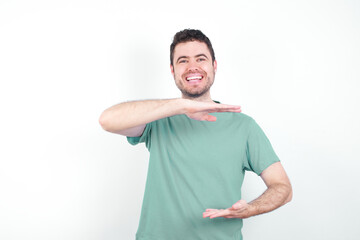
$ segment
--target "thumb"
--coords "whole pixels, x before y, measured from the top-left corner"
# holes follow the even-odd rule
[[[207,115],[205,119],[207,121],[216,121],[217,118],[215,116],[211,115]]]
[[[233,203],[232,207],[234,210],[239,209],[245,206],[246,205],[246,201],[244,200],[241,200],[237,201],[234,205]]]

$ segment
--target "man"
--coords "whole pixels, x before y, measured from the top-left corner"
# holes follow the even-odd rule
[[[127,136],[128,141],[133,145],[144,141],[150,153],[149,167],[139,227],[136,236],[136,240],[220,240],[241,239],[242,219],[271,211],[290,201],[292,196],[291,184],[281,164],[265,134],[251,117],[241,113],[240,107],[222,104],[211,99],[210,88],[214,81],[217,65],[213,48],[209,39],[199,30],[186,29],[176,34],[170,48],[170,68],[176,84],[183,96],[178,99],[137,101],[121,103],[111,107],[103,112],[99,120],[102,127],[107,131]],[[243,181],[245,170],[253,171],[262,177],[268,189],[256,199],[248,203],[241,199],[241,186]]]

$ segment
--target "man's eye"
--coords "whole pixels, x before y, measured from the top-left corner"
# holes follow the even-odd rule
[[[199,58],[198,61],[205,61],[205,58]]]
[[[179,63],[185,63],[187,61],[185,60],[180,60]]]

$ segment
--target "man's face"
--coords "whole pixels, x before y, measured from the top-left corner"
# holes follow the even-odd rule
[[[180,90],[186,97],[195,98],[201,97],[205,94],[209,93],[209,90],[213,83],[217,66],[216,61],[212,62],[211,54],[206,44],[202,42],[196,41],[189,41],[191,42],[180,43],[175,46],[174,53],[173,66],[171,66],[171,71],[174,78],[177,86]]]

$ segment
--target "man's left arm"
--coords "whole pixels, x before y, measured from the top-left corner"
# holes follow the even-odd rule
[[[288,177],[285,171],[280,162],[276,162],[271,165],[264,170],[260,175],[267,187],[267,190],[260,196],[254,200],[248,203],[244,200],[240,200],[232,205],[230,208],[224,209],[206,209],[206,212],[202,213],[204,218],[208,217],[213,218],[219,217],[230,218],[246,218],[264,213],[266,213],[278,208],[288,202],[292,200],[292,188]]]

